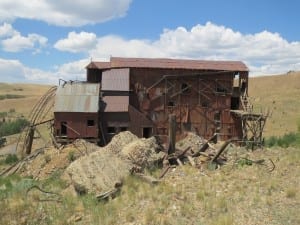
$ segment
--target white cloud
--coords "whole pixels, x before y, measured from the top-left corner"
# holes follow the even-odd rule
[[[32,19],[43,21],[60,26],[81,26],[87,24],[92,24],[107,21],[112,19],[124,16],[126,13],[132,0],[62,0],[32,0],[28,1],[20,0],[0,0],[0,21],[12,21],[17,18]]]
[[[134,57],[164,57],[169,56],[169,54],[156,47],[153,43],[147,40],[137,40],[139,39],[126,40],[120,37],[111,35],[109,36],[102,37],[98,39],[96,48],[90,51],[90,57],[96,59],[100,58],[104,58],[109,59],[110,56]]]
[[[4,38],[14,36],[18,34],[18,32],[10,25],[12,24],[5,23],[4,22],[2,26],[0,26],[0,38]]]
[[[45,37],[34,33],[30,34],[29,33],[27,37],[21,35],[20,32],[16,31],[10,24],[4,23],[0,28],[0,43],[2,47],[3,50],[7,52],[18,52],[29,49],[35,49],[35,52],[38,52],[40,48],[45,46],[47,43],[48,39]]]
[[[183,58],[196,59],[219,60],[235,60],[244,61],[248,66],[252,74],[273,74],[284,73],[290,70],[300,70],[300,42],[289,42],[282,37],[277,33],[273,33],[266,31],[254,34],[243,34],[226,27],[216,25],[208,21],[205,25],[196,25],[190,31],[183,27],[179,27],[173,30],[165,29],[158,40],[151,41],[149,40],[126,40],[121,37],[115,36],[106,36],[98,38],[97,47],[89,52],[92,58],[109,58],[109,56],[140,57],[160,57]]]
[[[66,80],[86,80],[86,72],[85,67],[88,65],[89,61],[88,59],[83,59],[81,60],[75,61],[67,63],[64,64],[56,67],[55,70],[55,76],[57,79],[58,80],[60,78]]]
[[[2,40],[2,47],[4,51],[11,52],[19,52],[28,49],[32,49],[41,47],[45,46],[47,42],[47,38],[43,36],[36,34],[30,34],[26,37],[19,34],[18,34],[4,40]]]
[[[0,58],[0,78],[1,82],[7,82],[22,83],[26,82],[39,83],[53,83],[57,81],[57,78],[53,77],[51,73],[49,72],[43,71],[39,69],[31,68],[27,67],[17,60],[9,60]]]
[[[204,25],[197,25],[189,30],[183,27],[179,27],[173,30],[165,29],[157,40],[153,40],[133,39],[127,40],[119,36],[109,35],[95,38],[93,33],[87,33],[83,32],[79,33],[71,32],[66,39],[57,42],[56,48],[69,51],[73,48],[77,51],[85,51],[89,49],[87,58],[95,60],[109,60],[110,56],[133,57],[158,57],[181,58],[196,59],[219,60],[235,60],[244,61],[250,69],[251,75],[261,75],[285,73],[291,70],[300,70],[300,41],[290,42],[284,39],[280,34],[264,31],[253,34],[243,34],[234,30],[208,22]],[[89,59],[84,59],[78,61],[65,63],[57,66],[51,71],[45,71],[29,68],[23,65],[19,61],[7,60],[0,60],[0,79],[6,79],[5,74],[11,74],[12,79],[18,74],[20,79],[26,79],[32,82],[40,82],[57,83],[58,79],[73,80],[77,79],[81,80],[85,80],[85,66],[89,63]],[[92,40],[95,40],[95,47]]]
[[[97,38],[95,34],[93,33],[82,32],[78,33],[74,32],[70,32],[67,38],[66,39],[62,39],[56,42],[54,46],[57,49],[62,51],[66,51],[74,53],[81,52],[85,52],[92,49],[96,47],[97,42]]]
[[[85,66],[89,63],[88,59],[81,60],[68,63],[58,66],[52,71],[45,71],[40,69],[34,68],[30,68],[24,65],[18,60],[9,60],[0,58],[0,81],[2,82],[25,83],[23,82],[32,83],[37,83],[58,84],[59,79],[70,80],[85,80],[86,78]]]

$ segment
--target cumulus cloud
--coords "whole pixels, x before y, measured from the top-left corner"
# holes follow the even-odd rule
[[[133,39],[125,39],[119,36],[110,35],[99,37],[95,37],[93,33],[80,32],[80,33],[71,32],[66,39],[57,42],[56,47],[61,50],[68,51],[87,51],[88,58],[95,60],[109,60],[110,56],[133,57],[160,57],[213,60],[235,60],[244,61],[249,68],[251,75],[261,75],[285,73],[291,70],[300,70],[300,41],[290,42],[283,38],[280,34],[264,31],[253,34],[243,34],[226,27],[217,25],[209,22],[203,25],[199,24],[190,29],[179,27],[175,29],[164,29],[157,40]],[[52,71],[44,71],[36,69],[27,68],[18,61],[9,61],[4,64],[10,63],[10,66],[0,66],[0,76],[4,76],[2,70],[9,74],[20,74],[28,80],[35,82],[45,81],[56,83],[59,78],[67,80],[72,80],[76,79],[85,80],[85,66],[89,63],[89,59],[84,59],[56,66]],[[12,30],[7,26],[4,30]],[[8,72],[14,69],[11,73]]]
[[[97,38],[95,34],[93,33],[82,32],[78,33],[74,32],[70,32],[67,38],[57,41],[54,46],[57,49],[62,51],[66,51],[74,53],[83,52],[87,52],[87,51],[92,49],[96,46],[97,42]]]
[[[22,36],[19,32],[14,29],[10,24],[4,23],[0,28],[0,43],[3,50],[7,52],[18,52],[29,49],[35,49],[35,51],[38,51],[40,47],[42,47],[46,45],[48,40],[46,37],[33,33],[26,36]]]
[[[11,60],[0,58],[0,78],[1,82],[18,83],[25,83],[23,82],[31,83],[35,83],[58,84],[59,79],[70,80],[85,80],[86,75],[85,74],[85,67],[89,62],[89,60],[85,59],[72,62],[61,65],[54,68],[53,71],[46,71],[36,68],[32,68],[28,67],[23,64],[18,60]]]
[[[10,0],[0,0],[0,21],[12,21],[17,18],[31,19],[44,21],[50,24],[61,26],[79,26],[107,21],[116,18],[124,16],[128,9],[132,0],[63,0],[65,1],[57,0],[33,0],[29,1],[17,0],[12,1]]]
[[[117,36],[106,36],[98,38],[97,47],[89,52],[92,58],[109,58],[109,56],[140,57],[162,57],[181,58],[196,59],[219,60],[240,60],[245,62],[250,69],[251,74],[274,74],[283,73],[292,70],[300,70],[299,61],[300,63],[300,42],[289,42],[283,38],[280,34],[264,31],[254,34],[244,34],[225,27],[208,22],[204,25],[199,24],[188,30],[183,27],[179,27],[173,30],[169,29],[165,29],[158,40],[151,41],[149,40],[127,40]]]
[[[5,23],[4,22],[2,26],[0,26],[0,38],[4,38],[13,36],[18,35],[18,32],[10,25],[12,24]]]

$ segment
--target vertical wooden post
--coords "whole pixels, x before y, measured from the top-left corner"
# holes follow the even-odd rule
[[[172,115],[169,115],[169,145],[168,154],[170,154],[175,153],[175,149],[176,135],[176,116],[174,114],[170,114]]]
[[[34,135],[34,129],[32,126],[29,131],[28,137],[26,141],[26,153],[28,156],[31,152],[32,146]]]

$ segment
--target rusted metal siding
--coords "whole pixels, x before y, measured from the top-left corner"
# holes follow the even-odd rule
[[[211,136],[216,132],[219,132],[222,139],[227,139],[237,134],[236,125],[230,113],[231,101],[233,86],[234,73],[220,73],[201,75],[199,70],[199,75],[191,76],[185,76],[186,72],[193,72],[191,71],[181,70],[151,69],[131,68],[131,86],[134,86],[135,96],[137,96],[138,102],[135,107],[153,122],[157,134],[167,134],[168,120],[168,114],[176,114],[177,129],[179,133],[191,130],[202,136],[207,138]],[[171,76],[159,82],[158,82],[165,74],[172,74],[177,76]]]
[[[100,84],[98,83],[93,84],[87,83],[79,83],[73,82],[75,83],[67,83],[58,87],[57,90],[55,99],[54,112],[84,112],[88,113],[89,112],[93,113],[99,111],[99,100]]]
[[[104,91],[108,91],[106,90],[113,91],[129,91],[129,68],[123,68],[121,69],[113,69],[106,71],[103,72],[102,77],[102,85],[101,90]]]
[[[74,113],[64,112],[54,112],[54,118],[55,116],[54,125],[54,135],[58,138],[78,139],[79,138],[92,138],[97,139],[99,135],[98,125],[99,123],[98,116],[99,118],[98,113],[78,113],[72,112]],[[62,127],[62,123],[66,123],[66,124],[65,128]],[[65,132],[61,130],[66,129]]]
[[[125,127],[140,137],[147,133],[167,135],[168,121],[168,117],[171,113],[175,115],[177,124],[177,136],[187,131],[193,131],[199,135],[208,138],[216,132],[219,133],[220,138],[224,140],[235,137],[240,138],[242,133],[240,120],[232,115],[230,109],[240,109],[239,98],[242,94],[247,92],[248,82],[248,69],[244,63],[237,61],[216,61],[194,60],[164,59],[126,58],[120,58],[112,57],[109,63],[93,62],[87,67],[93,69],[98,68],[102,73],[102,89],[104,89],[102,102],[104,107],[100,116],[104,129],[115,127],[117,132]],[[105,135],[109,140],[113,134],[105,132]],[[237,86],[233,83],[236,76],[238,76]],[[126,91],[128,96],[123,96]]]
[[[154,123],[142,113],[138,110],[135,108],[131,106],[129,106],[129,110],[130,124],[129,130],[133,133],[139,137],[142,137],[143,135],[143,129],[145,128],[149,128],[154,129]]]
[[[126,112],[102,112],[100,115],[101,119],[100,124],[103,133],[102,137],[106,138],[104,139],[106,140],[102,140],[103,144],[108,143],[114,135],[122,131],[129,130],[130,124],[130,120],[128,111]]]
[[[129,100],[129,96],[104,96],[102,99],[102,103],[100,104],[104,105],[101,107],[103,112],[128,112]]]

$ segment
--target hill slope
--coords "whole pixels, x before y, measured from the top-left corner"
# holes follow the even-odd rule
[[[297,131],[297,129],[300,119],[300,72],[296,72],[285,75],[269,76],[250,78],[249,85],[249,95],[253,100],[254,107],[263,107],[264,109],[269,108],[272,110],[272,115],[268,120],[266,125],[265,136],[280,136],[286,133],[291,132]]]
[[[50,86],[46,85],[30,84],[14,84],[0,83],[0,112],[5,112],[14,111],[19,115],[15,115],[17,116],[22,114],[23,116],[28,117],[33,107],[37,102],[43,94],[45,94],[50,87]]]

